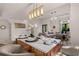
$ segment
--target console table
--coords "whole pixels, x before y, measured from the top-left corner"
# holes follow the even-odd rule
[[[62,45],[61,44],[57,44],[53,46],[52,44],[51,47],[51,48],[48,46],[38,43],[31,43],[25,42],[25,39],[16,39],[16,43],[21,45],[24,49],[30,52],[35,53],[36,56],[52,56],[58,53],[59,52]]]

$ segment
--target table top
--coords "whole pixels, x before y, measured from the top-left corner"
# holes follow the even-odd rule
[[[43,53],[47,53],[58,44],[62,41],[54,38],[50,38],[52,39],[48,41],[53,43],[46,45],[42,43],[44,43],[40,38],[38,41],[34,42],[28,42],[24,41],[28,39],[18,39],[21,41],[37,49],[40,51],[45,52]],[[56,41],[56,43],[53,42]]]

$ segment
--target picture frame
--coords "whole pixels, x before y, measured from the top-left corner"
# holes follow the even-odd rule
[[[25,24],[21,23],[15,23],[15,28],[25,28]]]

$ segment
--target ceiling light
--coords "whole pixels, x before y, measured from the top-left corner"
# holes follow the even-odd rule
[[[37,17],[37,14],[35,9],[34,12],[34,17]]]
[[[42,6],[40,9],[41,11],[41,15],[45,14],[44,13],[44,10]]]
[[[31,15],[32,18],[34,18],[33,12]]]
[[[32,11],[29,11],[32,13],[29,13],[29,19],[38,18],[36,17],[40,16],[44,14],[44,11],[43,6],[36,7],[38,6],[36,4],[35,8],[32,9]]]
[[[29,15],[29,19],[33,18],[32,17],[30,13]]]
[[[38,7],[37,12],[37,16],[40,16],[40,9]]]

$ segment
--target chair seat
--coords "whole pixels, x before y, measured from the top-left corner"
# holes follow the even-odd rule
[[[20,45],[14,44],[8,44],[6,45],[1,47],[0,50],[0,54],[7,56],[34,56],[34,53],[30,53],[26,51],[23,49],[22,48]]]
[[[65,48],[66,47],[62,48],[62,53],[68,56],[78,56],[78,54],[79,50],[74,47],[67,47]]]

